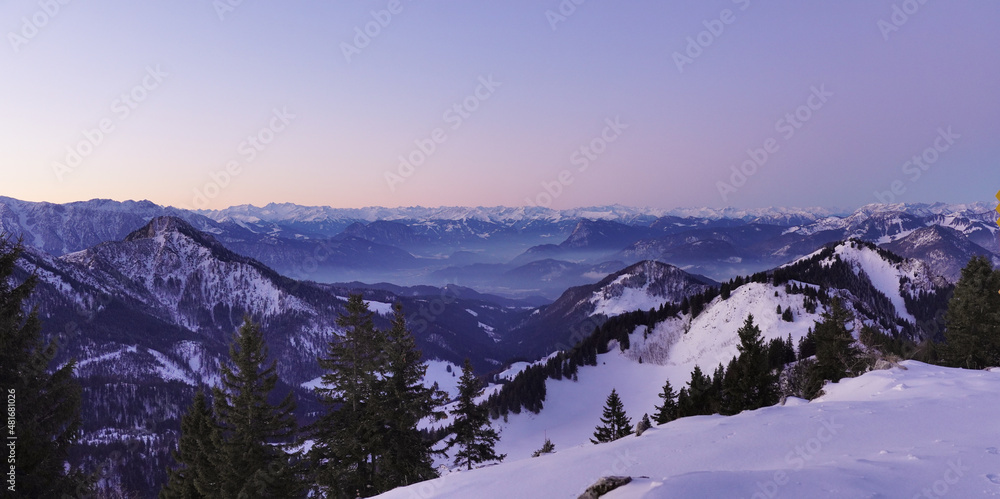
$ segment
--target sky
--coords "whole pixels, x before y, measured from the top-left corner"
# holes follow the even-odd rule
[[[35,201],[66,202],[96,198],[141,199],[190,209],[277,202],[348,207],[536,205],[557,208],[618,204],[659,208],[802,206],[850,208],[873,202],[966,202],[990,200],[1000,187],[1000,42],[1000,3],[991,1],[889,0],[814,2],[739,0],[694,1],[524,0],[484,1],[356,0],[351,2],[231,0],[159,0],[135,1],[10,0],[0,5],[0,114],[0,195]]]

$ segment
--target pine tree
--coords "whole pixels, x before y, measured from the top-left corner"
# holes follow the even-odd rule
[[[447,448],[457,445],[460,449],[456,452],[454,461],[456,465],[466,464],[467,469],[471,470],[473,464],[489,461],[502,461],[507,455],[496,455],[494,448],[499,436],[491,425],[487,409],[484,405],[476,404],[475,399],[481,395],[483,391],[482,383],[473,372],[470,360],[466,358],[458,387],[459,393],[457,406],[451,413],[456,417],[452,427],[454,435],[447,442]]]
[[[594,436],[591,440],[594,444],[613,441],[633,433],[633,429],[630,420],[626,414],[622,403],[615,389],[614,388],[607,398],[605,406],[603,410],[603,414],[600,420],[602,424],[595,429]]]
[[[435,412],[435,407],[445,404],[444,394],[436,389],[426,388],[422,383],[428,366],[422,360],[414,339],[407,328],[402,306],[397,303],[394,308],[394,317],[391,328],[386,335],[386,374],[383,379],[380,401],[384,429],[375,452],[382,455],[379,464],[378,490],[383,491],[436,477],[431,456],[433,443],[426,440],[417,428],[418,422],[426,417],[444,418],[444,414]]]
[[[311,428],[314,445],[311,451],[318,485],[332,496],[367,496],[376,493],[374,482],[375,465],[373,461],[375,441],[383,430],[379,426],[376,414],[379,409],[378,400],[380,387],[379,374],[385,367],[385,337],[374,325],[371,312],[360,294],[352,294],[347,301],[346,312],[337,319],[337,324],[343,331],[343,335],[330,341],[326,356],[318,358],[319,366],[326,371],[322,376],[322,387],[316,389],[319,398],[327,407],[327,411]]]
[[[792,310],[790,305],[781,315],[782,320],[786,322],[793,322],[794,320]]]
[[[724,389],[726,403],[722,414],[736,414],[744,410],[751,410],[776,404],[778,399],[777,375],[772,371],[760,329],[754,322],[751,313],[737,332],[741,343],[737,347],[739,354],[728,369],[727,384]]]
[[[534,452],[533,451],[532,457],[538,457],[542,455],[554,452],[555,448],[554,444],[552,443],[550,439],[546,438],[544,443],[542,447]]]
[[[961,277],[957,283],[946,314],[946,337],[945,361],[952,366],[974,369],[1000,365],[1000,292],[1000,271],[994,270],[989,260],[985,257],[978,256],[972,258],[962,271]]]
[[[216,465],[220,458],[217,452],[221,443],[221,436],[211,407],[204,392],[200,389],[195,395],[191,406],[181,421],[181,434],[177,451],[173,452],[173,458],[179,467],[168,470],[169,477],[166,485],[159,495],[160,499],[192,499],[213,497],[220,493],[218,469]]]
[[[662,404],[655,407],[653,419],[658,424],[665,424],[678,418],[678,408],[677,395],[674,391],[668,379],[664,384],[662,393],[657,396],[662,399]]]
[[[677,400],[677,416],[678,418],[696,415],[691,404],[691,399],[688,393],[687,387],[683,387],[678,391]]]
[[[217,496],[226,497],[298,497],[303,496],[302,483],[287,451],[294,443],[297,426],[293,415],[294,401],[291,391],[278,405],[269,404],[268,397],[277,385],[276,363],[272,361],[266,366],[268,351],[259,325],[246,318],[229,346],[230,363],[222,365],[222,386],[214,389],[215,410],[221,433],[221,450],[216,454],[220,480]]]
[[[16,409],[14,433],[17,439],[15,478],[17,495],[24,497],[89,496],[93,489],[93,478],[76,469],[67,470],[68,453],[79,437],[80,424],[81,387],[74,377],[75,359],[49,372],[51,362],[63,344],[58,339],[43,343],[37,309],[25,314],[24,306],[38,280],[32,275],[15,287],[11,281],[23,249],[21,242],[14,243],[0,234],[0,386],[7,397],[14,397]]]
[[[700,367],[696,365],[691,374],[691,378],[688,383],[686,392],[688,406],[682,410],[682,416],[701,415],[708,415],[713,414],[712,388],[713,380],[708,376],[704,374]]]
[[[817,322],[811,334],[815,341],[816,355],[816,362],[810,370],[807,392],[811,399],[819,394],[824,381],[836,382],[845,377],[860,374],[862,363],[860,353],[854,345],[854,338],[847,324],[854,320],[853,314],[842,306],[839,299],[834,299],[830,309],[821,315],[821,321]]]

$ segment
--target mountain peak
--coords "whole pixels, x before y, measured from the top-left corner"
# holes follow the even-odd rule
[[[172,233],[180,233],[207,246],[211,246],[216,243],[215,239],[200,232],[187,222],[180,218],[175,216],[157,216],[152,219],[144,226],[134,231],[124,238],[125,243],[145,239],[150,239],[162,235]]]

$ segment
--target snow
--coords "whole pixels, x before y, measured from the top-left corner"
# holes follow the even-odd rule
[[[173,380],[180,381],[191,386],[198,386],[198,384],[185,369],[159,351],[153,350],[147,350],[156,360],[158,364],[155,368],[160,378],[168,381]]]
[[[840,255],[843,260],[850,262],[857,268],[864,271],[874,286],[888,298],[895,308],[898,316],[916,325],[916,319],[907,311],[904,300],[900,293],[900,278],[904,275],[916,280],[916,275],[906,273],[896,266],[882,258],[878,253],[870,249],[862,247],[856,247],[850,243],[840,244],[836,249],[836,254]]]
[[[528,362],[521,361],[512,363],[507,369],[496,375],[500,379],[512,380],[519,374],[525,370],[529,367],[536,364]]]
[[[383,316],[389,316],[393,315],[393,305],[388,303],[381,302],[370,300],[363,300],[369,310]],[[345,302],[349,301],[348,297],[341,296],[337,295],[336,298]]]
[[[648,285],[641,288],[630,288],[626,287],[622,289],[620,297],[609,300],[596,293],[592,301],[595,305],[595,309],[592,315],[603,314],[610,317],[637,310],[648,310],[652,308],[657,308],[665,302],[667,298],[654,296],[648,292]],[[620,282],[629,276],[623,275],[616,280],[616,283]]]
[[[951,369],[906,360],[902,369],[876,371],[826,387],[827,395],[808,403],[800,401],[730,416],[705,416],[685,418],[652,428],[640,437],[631,436],[606,444],[561,445],[553,438],[557,452],[537,458],[510,455],[504,463],[470,471],[452,472],[440,478],[384,493],[382,498],[445,498],[576,497],[600,477],[613,474],[633,476],[635,481],[602,497],[614,499],[701,497],[767,498],[778,497],[979,497],[1000,495],[1000,452],[993,422],[1000,407],[1000,373]],[[639,410],[631,399],[623,397],[634,423]],[[586,425],[591,431],[600,414],[588,414]],[[603,393],[595,392],[587,397],[603,399]],[[569,408],[558,410],[571,417]]]
[[[447,361],[437,360],[431,360],[427,362],[427,369],[424,380],[424,385],[430,388],[436,381],[439,388],[448,394],[449,400],[458,396],[458,384],[462,371],[462,367]],[[448,370],[450,366],[450,373]]]
[[[796,344],[820,316],[802,311],[802,295],[786,295],[782,287],[776,288],[768,284],[750,283],[733,291],[729,300],[714,299],[688,327],[689,318],[667,320],[656,325],[647,338],[643,338],[643,326],[630,335],[631,349],[623,353],[616,348],[598,357],[598,366],[582,366],[578,372],[578,381],[562,380],[546,380],[546,398],[543,409],[538,415],[525,411],[494,422],[501,434],[497,452],[507,453],[510,459],[528,458],[548,437],[556,446],[557,450],[588,443],[601,412],[606,397],[613,387],[620,395],[634,424],[645,413],[652,413],[661,400],[657,397],[668,378],[676,391],[686,383],[695,364],[710,374],[720,363],[726,363],[737,354],[737,329],[743,324],[748,312],[753,314],[766,339],[791,336]],[[522,362],[513,364],[498,376],[508,378],[534,364],[546,362],[547,358],[532,363]],[[775,309],[780,304],[784,308],[792,307],[795,317],[792,323],[781,321]],[[491,386],[486,393],[499,388]]]
[[[484,330],[489,337],[496,343],[499,343],[502,339],[499,334],[496,333],[494,327],[489,325],[482,322],[478,322],[478,327]]]

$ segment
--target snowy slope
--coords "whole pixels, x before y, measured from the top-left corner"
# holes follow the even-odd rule
[[[716,297],[693,322],[687,317],[659,322],[644,340],[642,326],[630,336],[630,349],[623,353],[617,348],[598,357],[598,366],[580,366],[577,381],[547,379],[545,407],[538,415],[527,412],[509,415],[506,423],[499,422],[502,433],[498,449],[514,459],[526,457],[539,448],[548,436],[558,449],[589,442],[607,395],[614,388],[619,393],[634,424],[645,413],[652,413],[661,400],[657,396],[668,378],[676,391],[687,382],[695,364],[710,374],[720,363],[727,364],[737,353],[738,336],[736,332],[751,312],[766,339],[791,336],[794,342],[805,335],[819,315],[806,314],[802,307],[803,295],[786,295],[783,289],[764,284],[752,283],[736,289],[727,301]],[[792,307],[795,321],[791,323],[781,321],[776,309],[779,304],[784,308]]]
[[[932,274],[927,264],[918,260],[906,259],[899,263],[887,261],[873,249],[848,241],[835,247],[835,255],[850,263],[857,273],[863,272],[875,288],[887,297],[893,305],[899,317],[912,323],[916,323],[916,319],[908,312],[902,295],[904,291],[911,296],[915,296],[921,291],[930,291],[937,285],[944,285],[943,278]],[[832,257],[823,263],[832,263]]]
[[[603,497],[610,499],[713,497],[753,498],[858,497],[984,497],[1000,495],[1000,444],[993,423],[1000,408],[1000,372],[970,371],[932,366],[908,360],[903,368],[873,372],[826,387],[829,395],[808,403],[794,399],[784,406],[774,406],[729,417],[707,416],[684,418],[652,429],[640,437],[631,436],[603,445],[561,446],[556,442],[556,453],[536,458],[511,455],[506,463],[466,472],[453,472],[438,479],[395,490],[378,497],[387,498],[574,498],[602,475],[627,475],[637,478],[631,483]],[[625,397],[626,409],[633,404]]]

